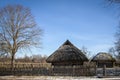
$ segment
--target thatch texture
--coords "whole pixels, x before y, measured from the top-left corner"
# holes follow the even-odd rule
[[[88,61],[87,57],[80,51],[82,50],[80,50],[76,47],[68,40],[63,44],[63,45],[58,48],[55,52],[48,57],[46,61],[50,63],[60,63],[65,62],[63,63],[72,62],[81,62]]]
[[[95,56],[93,57],[92,61],[109,61],[114,62],[116,60],[112,57],[113,56],[108,53],[102,52],[101,52],[99,53]]]

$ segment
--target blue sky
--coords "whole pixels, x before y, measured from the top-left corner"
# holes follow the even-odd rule
[[[109,48],[114,46],[115,39],[114,35],[117,29],[118,23],[118,19],[116,15],[117,11],[112,7],[107,5],[105,1],[106,0],[0,0],[0,7],[3,7],[9,4],[20,4],[31,9],[31,11],[34,16],[37,23],[44,31],[44,33],[42,39],[42,48],[40,49],[36,49],[32,50],[32,54],[31,52],[26,52],[24,53],[28,55],[37,54],[48,55],[48,56],[54,52],[57,49],[68,39],[77,47],[81,50],[82,46],[86,47],[91,53],[93,55],[97,54],[99,52],[107,52]],[[17,56],[21,56],[24,54],[17,54]]]

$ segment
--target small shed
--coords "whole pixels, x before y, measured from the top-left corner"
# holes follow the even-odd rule
[[[81,50],[80,50],[76,47],[68,40],[62,44],[55,52],[48,57],[46,61],[49,63],[52,63],[53,66],[68,66],[79,65],[83,65],[84,60],[85,61],[88,61],[87,56],[86,58],[85,54],[82,53]]]
[[[92,61],[95,62],[96,62],[97,67],[102,68],[105,66],[109,68],[113,67],[114,65],[115,59],[112,57],[113,56],[108,53],[103,52],[99,52],[96,56],[93,57]]]

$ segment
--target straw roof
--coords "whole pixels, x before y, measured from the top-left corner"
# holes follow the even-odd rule
[[[103,52],[99,52],[95,57],[93,57],[92,61],[114,61],[116,60],[112,57],[113,56],[108,53]]]
[[[63,45],[58,48],[55,52],[48,57],[46,61],[51,63],[60,62],[64,62],[77,61],[77,62],[80,61],[78,62],[88,61],[87,57],[80,51],[82,50],[80,50],[76,47],[68,40],[63,44]]]

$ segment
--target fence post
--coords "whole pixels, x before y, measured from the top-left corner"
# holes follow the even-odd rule
[[[103,70],[103,76],[106,76],[106,65],[104,65]]]
[[[75,76],[75,65],[73,65],[73,76]]]
[[[54,66],[52,64],[51,69],[52,67],[51,71],[51,75],[54,76]]]
[[[95,67],[95,74],[97,77],[97,64]]]

